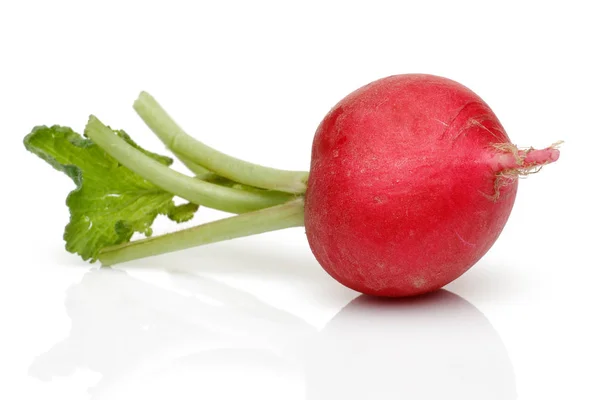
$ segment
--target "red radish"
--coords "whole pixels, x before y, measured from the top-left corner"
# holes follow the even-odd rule
[[[560,152],[553,147],[542,150],[519,151],[510,141],[500,122],[486,103],[469,89],[449,79],[424,74],[408,74],[388,77],[369,84],[348,95],[329,112],[318,128],[313,143],[311,167],[306,195],[305,223],[308,240],[315,257],[329,274],[344,285],[363,293],[385,296],[410,296],[432,291],[442,287],[460,276],[481,258],[498,238],[511,212],[517,191],[517,177],[558,158]]]
[[[556,144],[543,150],[521,150],[512,144],[492,110],[472,91],[453,81],[432,75],[412,74],[387,77],[365,86],[347,96],[330,111],[319,126],[314,139],[310,172],[278,170],[243,161],[222,153],[187,135],[149,94],[142,92],[133,107],[174,154],[196,175],[192,178],[169,168],[172,159],[140,149],[124,131],[114,131],[91,115],[85,130],[87,140],[65,126],[37,127],[25,138],[25,147],[73,179],[78,188],[67,197],[72,217],[64,235],[68,250],[108,265],[263,232],[305,225],[310,247],[323,268],[341,283],[362,293],[384,296],[411,296],[438,289],[460,276],[482,257],[495,242],[509,217],[516,195],[518,177],[535,171],[560,157]],[[155,237],[130,242],[135,231],[151,236],[151,224],[160,213],[177,222],[189,220],[200,205],[240,215]],[[175,206],[174,195],[190,203]]]

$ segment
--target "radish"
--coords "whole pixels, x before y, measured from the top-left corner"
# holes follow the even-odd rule
[[[404,74],[381,79],[360,88],[339,102],[323,119],[314,137],[310,172],[278,170],[236,159],[209,147],[186,134],[148,93],[143,92],[134,104],[135,110],[172,152],[197,176],[191,178],[168,167],[173,160],[139,148],[124,131],[113,131],[92,115],[85,129],[87,140],[65,127],[38,127],[24,140],[27,148],[72,178],[79,187],[67,198],[72,218],[64,233],[68,251],[107,265],[268,231],[304,225],[310,247],[321,266],[337,281],[359,292],[381,296],[410,296],[437,290],[463,274],[489,250],[504,228],[515,200],[518,177],[532,173],[559,158],[558,143],[542,150],[520,149],[513,145],[491,108],[471,90],[449,79],[424,74]],[[130,242],[134,231],[152,235],[151,225],[158,214],[165,214],[177,222],[189,220],[200,205],[239,214],[238,215],[165,235]],[[173,205],[174,195],[190,201],[182,206]]]
[[[313,253],[325,270],[341,283],[363,293],[391,296],[415,295],[438,289],[460,276],[486,253],[499,236],[511,212],[517,191],[517,178],[557,159],[560,153],[554,146],[547,149],[519,151],[510,141],[502,126],[488,105],[472,91],[453,81],[435,76],[416,74],[394,76],[376,81],[352,93],[335,106],[323,120],[315,135],[306,201],[305,220],[307,235]]]

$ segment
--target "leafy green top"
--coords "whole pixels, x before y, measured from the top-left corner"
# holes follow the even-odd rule
[[[70,221],[65,228],[64,236],[67,251],[78,254],[85,260],[97,261],[99,251],[104,247],[128,242],[136,231],[148,236],[152,234],[151,226],[157,215],[162,214],[177,222],[182,222],[191,219],[198,208],[195,204],[186,204],[175,206],[172,194],[165,191],[145,180],[120,164],[90,140],[83,137],[69,128],[60,126],[41,126],[36,128],[23,140],[27,149],[72,178],[77,187],[67,196],[67,202],[70,212]],[[124,131],[113,131],[137,149],[168,167],[173,159],[141,149]]]

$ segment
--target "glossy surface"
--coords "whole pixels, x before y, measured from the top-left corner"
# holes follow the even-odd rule
[[[102,270],[89,272],[67,291],[66,310],[72,324],[68,335],[35,358],[28,369],[31,378],[46,381],[84,371],[95,377],[91,387],[92,398],[121,398],[161,394],[195,398],[219,391],[221,396],[239,394],[241,384],[253,395],[263,389],[266,395],[296,396],[291,390],[303,391],[307,399],[360,398],[369,395],[384,395],[402,387],[402,393],[414,399],[427,399],[443,393],[447,398],[480,399],[514,399],[516,395],[514,372],[504,344],[485,316],[464,299],[445,290],[424,298],[405,301],[382,302],[362,295],[343,308],[320,330],[293,314],[276,308],[243,291],[209,278],[183,273],[171,274],[170,279],[178,291],[165,289],[120,271]],[[165,392],[165,387],[179,381],[186,387]],[[252,368],[255,383],[244,377],[247,368]],[[197,376],[197,385],[191,388],[186,379]],[[383,371],[373,366],[393,366]],[[112,299],[105,299],[107,290],[112,293]],[[236,378],[237,384],[224,383]],[[433,378],[437,385],[427,384]]]

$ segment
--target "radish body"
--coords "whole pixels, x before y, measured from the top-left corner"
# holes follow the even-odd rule
[[[552,148],[530,151],[519,151],[513,146],[498,119],[483,100],[464,86],[445,78],[420,74],[393,76],[376,81],[348,95],[328,113],[318,128],[313,142],[311,166],[306,195],[305,226],[311,250],[324,269],[340,283],[363,293],[385,296],[409,296],[436,290],[460,276],[486,253],[499,236],[509,216],[516,196],[518,175],[558,158],[558,150]]]

